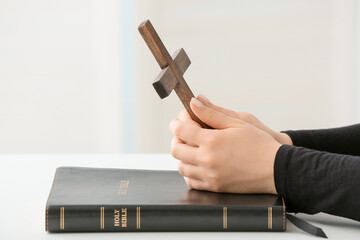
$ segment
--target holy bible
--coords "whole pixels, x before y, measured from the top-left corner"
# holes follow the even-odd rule
[[[100,232],[145,231],[285,231],[286,225],[285,205],[281,196],[257,194],[232,194],[193,190],[188,188],[182,176],[176,171],[115,169],[68,167],[60,167],[56,171],[51,191],[46,206],[46,230],[50,232]]]

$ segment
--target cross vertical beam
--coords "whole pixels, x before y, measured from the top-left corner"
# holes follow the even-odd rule
[[[169,67],[171,70],[177,81],[177,83],[174,88],[175,91],[178,96],[192,119],[200,124],[204,128],[212,128],[201,121],[192,111],[190,107],[190,103],[191,99],[194,95],[183,77],[178,67],[174,62],[161,40],[150,21],[147,20],[139,25],[138,29],[143,38],[147,44],[150,50],[154,56],[156,60],[162,69]]]

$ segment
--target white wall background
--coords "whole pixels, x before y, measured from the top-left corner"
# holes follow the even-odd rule
[[[68,0],[57,1],[41,0],[28,1],[24,0],[0,0],[0,153],[80,153],[119,152],[121,148],[121,106],[119,93],[120,89],[120,77],[121,66],[119,54],[120,41],[119,32],[120,21],[118,1],[113,0],[108,1]]]
[[[160,69],[137,30],[138,24],[147,18],[151,20],[171,54],[177,49],[183,46],[193,63],[184,76],[194,93],[204,93],[214,102],[229,108],[247,111],[255,114],[268,125],[278,130],[289,129],[331,127],[351,124],[360,121],[359,81],[359,49],[356,44],[359,34],[359,1],[353,0],[271,0],[225,0],[172,0],[141,0],[61,0],[0,0],[0,153],[100,153],[137,152],[169,152],[171,135],[168,130],[168,123],[182,107],[176,95],[172,94],[166,99],[160,100],[151,84]]]

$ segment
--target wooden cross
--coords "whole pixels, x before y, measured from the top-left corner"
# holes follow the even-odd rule
[[[194,96],[188,85],[183,77],[184,73],[191,63],[185,51],[181,48],[174,53],[173,58],[171,57],[154,28],[149,20],[146,20],[139,25],[138,29],[143,38],[160,66],[162,70],[153,83],[154,87],[161,99],[167,97],[171,92],[174,89],[186,109],[193,120],[199,123],[204,128],[212,128],[201,121],[191,110],[190,105],[191,98]]]

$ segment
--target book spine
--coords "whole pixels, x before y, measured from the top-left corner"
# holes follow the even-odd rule
[[[279,206],[266,207],[240,206],[208,206],[186,205],[146,205],[108,206],[50,206],[47,212],[46,220],[48,232],[99,232],[144,231],[285,231],[285,212],[283,208]]]

